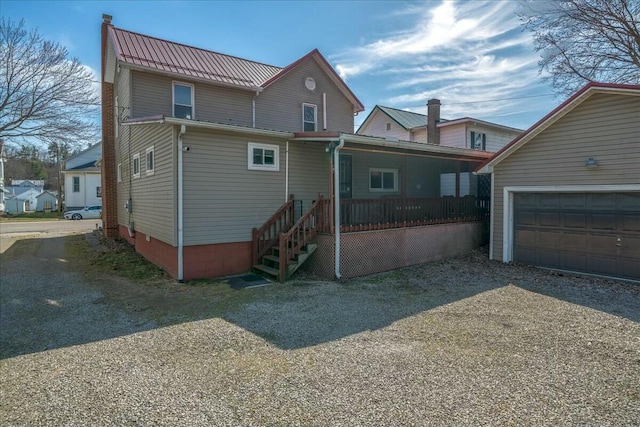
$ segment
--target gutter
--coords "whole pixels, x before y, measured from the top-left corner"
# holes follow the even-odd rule
[[[130,119],[121,123],[124,126],[158,124],[183,125],[196,128],[210,129],[225,132],[268,137],[273,137],[287,139],[294,139],[294,133],[288,132],[248,127],[246,126],[224,124],[187,119],[161,116],[154,116],[134,119]]]
[[[335,247],[334,270],[336,278],[339,279],[342,277],[340,273],[340,226],[341,222],[340,217],[340,194],[339,179],[340,175],[339,151],[344,146],[345,142],[344,136],[341,134],[339,140],[339,144],[334,149],[334,215],[335,219],[334,223],[335,233]]]
[[[184,244],[184,232],[183,223],[184,217],[183,194],[183,141],[182,137],[186,132],[186,125],[182,124],[180,128],[180,132],[178,134],[178,210],[177,214],[178,228],[178,283],[184,283],[184,264],[183,260]]]

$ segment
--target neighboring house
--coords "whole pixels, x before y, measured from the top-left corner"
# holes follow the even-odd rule
[[[41,194],[42,192],[41,188],[15,187],[13,188],[20,188],[25,191],[21,191],[17,194],[14,193],[8,194],[5,200],[6,208],[6,213],[15,213],[32,212],[36,210],[37,204],[37,196]]]
[[[12,196],[16,196],[28,191],[35,190],[39,195],[44,189],[44,180],[17,180],[13,179],[15,180],[11,180],[11,186],[7,187],[8,192]]]
[[[519,136],[478,169],[478,173],[491,173],[492,187],[490,258],[506,262],[518,262],[557,269],[640,280],[640,86],[590,83]]]
[[[48,212],[57,210],[57,194],[48,191],[44,191],[36,196],[36,206],[35,210],[38,212]]]
[[[522,130],[467,117],[452,120],[440,119],[440,100],[433,99],[428,101],[428,115],[376,105],[358,129],[356,134],[380,137],[387,139],[445,146],[492,152],[496,152],[520,134]],[[489,198],[490,182],[482,176],[478,177],[471,172],[462,172],[459,176],[460,183],[459,196],[470,195]],[[440,196],[456,196],[456,173],[444,173],[441,175]]]
[[[102,144],[98,143],[65,160],[63,168],[61,172],[64,176],[64,202],[65,210],[71,210],[80,209],[86,206],[102,204],[102,186],[101,169],[98,163],[101,157],[102,149]]]
[[[5,212],[5,197],[8,191],[5,187],[4,165],[6,161],[6,158],[4,144],[4,140],[0,139],[0,213]]]
[[[396,268],[460,253],[480,244],[488,203],[464,192],[463,176],[492,156],[489,152],[432,144],[419,144],[353,134],[354,116],[365,108],[318,50],[314,50],[283,68],[264,64],[138,34],[111,26],[111,17],[105,14],[102,29],[102,187],[104,233],[108,237],[124,237],[143,255],[179,280],[236,274],[257,268],[283,280],[311,254],[305,267],[324,277],[350,277]],[[442,197],[442,181],[451,176],[454,180],[450,197]]]
[[[376,105],[371,112],[360,126],[356,133],[360,135],[366,135],[422,143],[429,143],[447,146],[485,151],[496,152],[520,134],[522,130],[473,118],[467,117],[450,120],[440,119],[440,100],[429,100],[428,107],[431,118],[427,115]],[[434,131],[429,135],[429,129]]]

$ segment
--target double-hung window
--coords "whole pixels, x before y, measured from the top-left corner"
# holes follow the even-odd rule
[[[313,104],[309,104],[303,103],[303,131],[308,132],[317,130],[317,106]]]
[[[279,146],[277,145],[254,143],[248,143],[248,169],[253,170],[262,170],[279,171]]]
[[[486,134],[484,133],[480,133],[472,131],[470,133],[470,142],[471,140],[470,147],[471,149],[478,150],[486,151]]]
[[[369,190],[372,192],[398,192],[398,169],[393,169],[369,168],[370,181]]]
[[[194,119],[194,86],[190,84],[185,83],[173,82],[173,116],[179,118]]]
[[[74,178],[73,176],[73,192],[76,193],[80,192],[80,177],[75,176]]]
[[[133,174],[133,178],[137,178],[140,177],[140,154],[138,153],[132,156],[134,157],[132,158],[133,162],[132,166]]]
[[[153,175],[154,173],[154,161],[155,163],[154,154],[154,148],[153,146],[146,149],[146,154],[145,158],[146,162],[146,175]]]

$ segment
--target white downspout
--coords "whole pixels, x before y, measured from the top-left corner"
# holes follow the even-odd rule
[[[345,142],[344,138],[342,135],[339,140],[339,144],[334,148],[334,215],[335,219],[334,223],[335,237],[335,275],[337,279],[341,279],[340,268],[340,204],[339,159],[339,150],[344,146]]]
[[[186,125],[181,125],[179,134],[178,135],[178,203],[177,211],[178,221],[178,282],[183,284],[184,280],[183,249],[184,245],[183,239],[184,237],[183,224],[183,212],[184,208],[183,203],[183,142],[182,137],[186,132]]]
[[[285,154],[285,195],[284,202],[286,203],[289,199],[289,140],[286,141]]]
[[[256,99],[258,96],[260,92],[261,91],[256,91],[255,95],[252,99],[252,127],[255,128],[256,128]]]
[[[327,108],[326,93],[323,93],[323,130],[326,131],[327,129]]]

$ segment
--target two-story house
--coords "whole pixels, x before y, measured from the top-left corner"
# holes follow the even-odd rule
[[[491,152],[496,152],[522,133],[522,130],[478,119],[467,117],[449,120],[440,117],[440,100],[432,99],[427,102],[428,110],[428,115],[377,105],[373,109],[356,131],[357,134],[381,137],[388,139],[421,143],[426,143]],[[487,177],[477,176],[470,172],[464,172],[460,175],[461,195],[474,195],[488,198],[490,185]],[[456,175],[452,173],[442,173],[441,178],[440,196],[454,196],[456,189]]]
[[[61,172],[64,176],[64,196],[65,210],[70,210],[81,209],[86,206],[97,205],[102,205],[102,190],[101,169],[98,164],[101,157],[102,149],[102,144],[98,143],[68,158],[63,161],[64,166]]]
[[[312,271],[327,277],[351,277],[451,255],[479,243],[488,204],[463,195],[461,177],[490,157],[488,152],[430,144],[418,144],[353,134],[354,116],[365,108],[318,50],[313,50],[284,68],[188,46],[114,27],[106,14],[102,26],[102,192],[104,232],[109,237],[123,236],[144,256],[180,280],[238,274],[256,267],[283,280],[315,250],[307,265]],[[446,197],[440,192],[443,173],[454,176],[453,194]]]
[[[524,131],[523,130],[510,127],[469,117],[458,118],[449,120],[440,118],[440,100],[434,99],[427,102],[432,121],[429,120],[429,115],[377,105],[373,109],[357,130],[356,134],[381,137],[421,143],[430,143],[453,147],[465,148],[484,151],[496,152]],[[429,130],[430,128],[434,131],[430,136]]]

